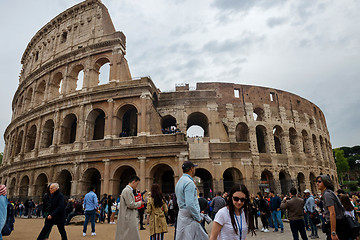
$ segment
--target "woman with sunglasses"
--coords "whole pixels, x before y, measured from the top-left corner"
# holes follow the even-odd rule
[[[226,206],[219,210],[215,217],[210,236],[210,240],[245,240],[248,230],[254,231],[254,223],[253,218],[249,204],[249,193],[245,185],[241,184],[242,185],[236,185],[230,190],[230,194],[228,199],[227,206]]]

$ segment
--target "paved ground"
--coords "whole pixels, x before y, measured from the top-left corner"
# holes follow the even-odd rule
[[[16,218],[15,229],[10,236],[6,237],[2,237],[6,240],[19,240],[36,239],[41,230],[43,226],[44,220],[35,218],[31,219]],[[66,226],[66,230],[68,235],[69,240],[91,239],[106,240],[115,238],[116,225],[102,224],[96,223],[96,230],[97,236],[93,237],[89,235],[85,237],[82,237],[82,226],[78,226],[72,225]],[[257,230],[257,236],[248,236],[247,240],[248,239],[253,240],[267,240],[271,239],[282,240],[291,240],[292,238],[288,223],[284,223],[285,229],[285,233],[275,232],[264,233]],[[51,233],[50,238],[52,240],[61,240],[60,235],[56,227],[54,227]],[[174,228],[169,226],[169,232],[165,234],[165,240],[173,240]],[[148,228],[145,230],[140,232],[141,238],[142,240],[149,239],[149,233]],[[321,233],[320,228],[319,230],[320,239],[325,239],[325,235]],[[211,225],[207,225],[208,233],[211,229]],[[88,232],[92,231],[89,224],[88,228]]]

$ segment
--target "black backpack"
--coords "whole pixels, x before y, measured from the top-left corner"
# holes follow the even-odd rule
[[[14,229],[15,215],[14,208],[13,204],[8,201],[7,210],[7,216],[5,224],[1,232],[2,236],[9,236]]]

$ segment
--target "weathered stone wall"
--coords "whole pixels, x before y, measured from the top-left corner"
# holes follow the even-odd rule
[[[210,192],[228,190],[233,183],[245,183],[253,193],[260,190],[273,189],[280,193],[288,191],[290,186],[296,186],[301,190],[308,188],[316,192],[314,178],[321,173],[328,174],[337,182],[336,169],[332,153],[330,139],[324,115],[316,105],[296,95],[276,89],[229,83],[198,83],[196,90],[190,91],[188,86],[177,86],[175,92],[161,93],[150,78],[132,79],[125,57],[126,52],[125,35],[115,30],[107,10],[99,0],[88,0],[76,5],[60,14],[37,32],[28,45],[21,60],[23,66],[20,78],[20,83],[13,100],[13,114],[11,122],[4,133],[5,147],[3,163],[0,168],[1,183],[6,184],[9,190],[9,197],[24,199],[28,197],[39,199],[43,194],[48,183],[58,181],[65,196],[82,196],[90,185],[95,185],[98,193],[119,194],[133,173],[141,177],[140,190],[149,189],[154,181],[160,183],[164,192],[173,192],[175,183],[182,174],[181,165],[184,160],[191,160],[199,165],[196,172],[198,188],[210,197]],[[186,138],[186,131],[196,124],[204,129],[204,137]],[[109,78],[106,84],[99,84],[99,76],[105,64],[109,64]],[[178,127],[177,133],[162,134],[167,127]],[[82,70],[84,74],[82,85],[78,80]]]

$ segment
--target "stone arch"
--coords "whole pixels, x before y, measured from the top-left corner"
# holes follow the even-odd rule
[[[284,145],[284,134],[283,130],[280,126],[276,125],[273,129],[273,134],[275,147],[276,153],[281,154],[285,153],[286,151]]]
[[[77,125],[77,118],[75,114],[72,113],[67,115],[66,116],[63,121],[61,128],[61,143],[63,144],[67,144],[74,143],[76,139]]]
[[[83,187],[82,192],[85,193],[89,191],[90,186],[95,186],[95,192],[97,196],[100,196],[101,188],[101,175],[99,170],[95,168],[88,168],[84,173],[82,179],[82,185]]]
[[[299,193],[303,193],[306,187],[305,178],[304,174],[301,172],[299,172],[297,176],[298,189],[297,189]]]
[[[191,126],[198,126],[202,128],[204,132],[204,137],[209,137],[209,124],[207,116],[203,113],[199,112],[194,112],[190,114],[187,119],[187,132]]]
[[[320,134],[319,139],[320,145],[322,157],[323,157],[324,163],[326,163],[326,158],[327,158],[326,156],[324,142],[323,138]]]
[[[196,168],[195,175],[197,177],[200,179],[198,186],[197,186],[200,192],[204,193],[204,197],[207,198],[212,197],[213,185],[213,179],[211,173],[207,170],[203,168]]]
[[[309,123],[310,129],[314,130],[315,126],[314,120],[311,118],[309,118]]]
[[[165,115],[161,120],[161,124],[162,132],[165,134],[172,133],[176,131],[177,127],[177,123],[176,118],[170,115]]]
[[[260,107],[256,107],[253,112],[254,120],[257,121],[265,121],[265,114],[264,110]]]
[[[19,197],[24,200],[24,199],[28,197],[29,184],[30,182],[29,178],[26,174],[25,176],[23,176],[20,182],[19,189]]]
[[[25,152],[29,152],[33,150],[35,147],[36,138],[37,128],[35,124],[31,126],[27,134],[26,139]]]
[[[21,151],[23,138],[24,132],[25,131],[21,130],[16,140],[16,141],[15,155],[18,155]]]
[[[138,111],[136,107],[134,105],[130,104],[126,104],[119,109],[117,113],[117,121],[118,129],[120,134],[118,135],[121,137],[133,136],[137,136],[138,126]]]
[[[95,62],[94,69],[96,73],[96,77],[98,80],[97,85],[100,85],[109,83],[110,69],[110,61],[109,59],[105,57],[101,57]],[[101,76],[104,75],[104,77]]]
[[[164,163],[160,163],[152,167],[150,171],[150,175],[151,183],[156,183],[160,185],[161,189],[164,194],[173,193],[175,192],[174,171],[170,165]]]
[[[23,103],[23,96],[19,96],[16,109],[18,114],[19,113],[22,111]]]
[[[266,128],[264,126],[260,125],[258,125],[257,127],[256,125],[256,130],[257,148],[259,153],[265,153],[269,152],[268,148],[267,135]]]
[[[311,141],[309,136],[306,130],[302,130],[302,136],[303,148],[303,152],[307,154],[311,153]]]
[[[313,133],[312,135],[312,140],[314,151],[315,157],[316,155],[317,160],[319,160],[319,150],[317,144],[317,139],[315,135]],[[321,165],[320,161],[319,164],[320,165]]]
[[[291,151],[294,153],[298,152],[298,138],[296,130],[292,127],[290,128],[289,129],[289,135]]]
[[[223,173],[223,177],[224,191],[228,192],[235,184],[242,184],[243,182],[243,175],[240,170],[234,167],[229,167],[231,168],[227,168]]]
[[[120,195],[122,191],[126,186],[129,182],[130,177],[134,175],[137,175],[135,170],[134,167],[128,165],[124,165],[117,168],[113,176],[113,190],[112,192],[114,196]],[[144,181],[145,181],[145,179],[141,179]]]
[[[316,177],[314,173],[312,172],[310,172],[309,176],[311,191],[313,194],[317,192],[316,179]]]
[[[7,193],[9,197],[15,197],[16,193],[15,191],[16,189],[16,179],[17,178],[13,177],[10,183],[10,185],[8,189],[8,192]]]
[[[101,109],[93,109],[89,114],[86,121],[86,139],[89,140],[95,140],[104,139],[105,127],[105,120],[106,116],[104,111]]]
[[[40,148],[46,148],[50,147],[53,143],[54,127],[54,122],[52,119],[48,119],[45,123],[43,127],[41,140],[40,144]]]
[[[261,174],[260,184],[259,187],[262,192],[267,192],[271,190],[275,190],[275,184],[274,180],[273,175],[269,170],[265,169]]]
[[[291,187],[292,187],[292,183],[290,174],[285,171],[286,170],[281,170],[279,174],[279,178],[281,190],[281,194],[285,194],[284,195],[288,194]]]
[[[59,174],[57,178],[57,181],[59,185],[60,190],[67,199],[71,194],[71,184],[73,180],[72,174],[71,174],[69,170],[65,169],[63,169]]]
[[[40,104],[45,100],[45,96],[46,84],[45,80],[42,80],[38,85],[35,91],[35,102],[36,104]]]
[[[27,109],[31,107],[32,98],[33,94],[33,88],[29,88],[27,92],[26,91],[24,106],[25,104],[25,108]]]
[[[238,124],[237,123],[236,130],[236,141],[239,142],[246,142],[250,141],[249,134],[249,129],[246,123],[242,122]]]
[[[46,192],[48,184],[48,177],[43,173],[42,173],[36,178],[35,183],[35,192],[34,196],[39,199],[36,200],[38,200],[42,199],[43,196]]]
[[[68,88],[67,92],[73,92],[77,90],[81,90],[83,88],[84,84],[84,68],[83,64],[78,64],[74,66],[73,66],[71,70],[69,75],[67,76]]]
[[[62,92],[63,86],[62,88],[63,82],[63,74],[61,72],[57,72],[54,76],[50,84],[49,91],[50,92],[49,96],[52,96],[50,97],[55,98],[59,96]]]

